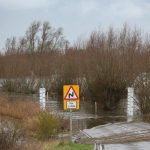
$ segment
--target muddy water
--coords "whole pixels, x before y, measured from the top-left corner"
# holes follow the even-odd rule
[[[93,102],[88,101],[80,99],[80,110],[72,112],[73,122],[73,124],[74,128],[81,129],[91,128],[95,126],[104,124],[118,122],[125,121],[126,119],[126,115],[124,111],[125,110],[118,109],[111,111],[107,112],[100,109],[99,104],[97,104],[97,111],[95,111],[95,103]],[[48,111],[52,111],[55,113],[61,114],[68,118],[70,117],[70,112],[68,111],[64,111],[63,108],[63,99],[55,97],[56,98],[51,98],[49,97],[46,101],[46,110]],[[13,94],[9,95],[5,93],[2,94],[9,96],[8,97],[9,99],[14,101],[17,100],[26,100],[28,99],[39,102],[39,98],[38,95],[19,95]]]
[[[97,113],[95,110],[95,104],[94,102],[86,101],[81,99],[80,102],[80,110],[74,111],[72,112],[73,122],[74,128],[83,129],[87,128],[91,128],[95,126],[104,124],[117,122],[121,122],[126,120],[126,115],[123,109],[118,109],[111,111],[107,112],[100,109],[99,105],[97,103]],[[69,118],[70,116],[70,112],[68,111],[64,111],[63,108],[63,100],[55,98],[56,99],[49,98],[46,103],[46,109],[49,110],[54,111],[54,112],[63,114],[64,116]]]

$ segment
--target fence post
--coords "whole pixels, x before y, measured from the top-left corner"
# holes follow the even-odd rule
[[[47,101],[48,99],[48,90],[46,93]]]
[[[95,117],[97,114],[97,102],[95,100]]]

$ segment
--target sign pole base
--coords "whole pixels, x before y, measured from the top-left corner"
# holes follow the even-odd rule
[[[72,110],[70,108],[70,140],[72,143]]]

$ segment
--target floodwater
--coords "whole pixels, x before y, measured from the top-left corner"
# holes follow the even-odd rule
[[[106,124],[111,123],[126,121],[126,115],[124,111],[119,109],[120,110],[110,111],[111,112],[102,111],[99,106],[99,104],[97,104],[97,110],[95,107],[95,103],[90,101],[88,101],[81,99],[80,102],[80,110],[76,110],[72,112],[73,126],[73,128],[79,129],[81,130],[94,127],[94,126]],[[48,97],[46,101],[46,110],[52,112],[59,114],[62,114],[64,117],[69,119],[70,115],[70,111],[64,111],[63,108],[63,98],[59,98],[55,97],[55,98]],[[39,99],[38,95],[18,95],[14,94],[8,95],[7,93],[7,95],[10,99],[11,100],[15,100],[20,99],[24,100],[28,99],[39,102]],[[6,93],[2,93],[5,94],[6,96]]]
[[[73,121],[73,125],[77,128],[82,130],[83,129],[91,128],[98,125],[103,125],[103,124],[126,121],[126,115],[123,110],[119,111],[111,111],[109,112],[103,111],[99,108],[99,104],[96,105],[98,106],[95,106],[95,102],[87,101],[86,101],[82,99],[80,101],[80,110],[74,110],[71,115],[72,115]],[[69,118],[70,116],[70,111],[64,111],[63,108],[63,100],[59,99],[59,101],[56,97],[56,99],[52,99],[50,97],[46,103],[46,109],[49,110],[55,111],[58,113],[62,113],[64,116]],[[96,107],[96,109],[94,108]]]

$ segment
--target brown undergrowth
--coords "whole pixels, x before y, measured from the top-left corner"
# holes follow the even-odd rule
[[[9,100],[7,97],[3,96],[4,97],[0,97],[0,116],[13,118],[15,119],[19,119],[23,120],[28,118],[36,116],[40,111],[40,108],[38,103],[28,100],[23,100],[25,101],[20,100],[14,101]]]
[[[21,143],[21,149],[25,149],[34,146],[30,143],[35,143],[36,140],[37,142],[38,143],[43,143],[37,145],[41,147],[42,147],[44,141],[54,139],[55,135],[60,132],[63,120],[63,117],[58,115],[59,114],[55,114],[45,111],[41,110],[39,105],[37,102],[29,100],[11,100],[6,96],[1,96],[0,99],[0,127],[2,132],[0,132],[0,142],[3,143],[3,147],[6,147],[6,150],[9,150],[10,147],[12,147],[16,148],[16,144],[18,141],[18,137],[24,141],[22,145]],[[9,143],[7,143],[9,135],[15,135],[15,140],[14,139],[14,138],[9,139]],[[7,127],[11,129],[6,131],[8,131],[9,132],[5,132],[5,128],[7,128]],[[13,147],[11,141],[16,141],[14,142],[13,143]],[[15,130],[11,130],[12,126]],[[11,146],[10,145],[11,142]]]

